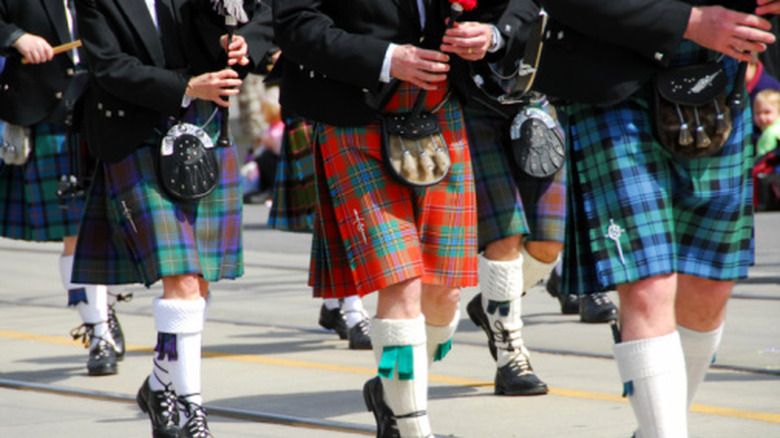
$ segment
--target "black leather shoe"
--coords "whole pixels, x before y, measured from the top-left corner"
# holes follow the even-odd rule
[[[179,404],[181,408],[181,415],[186,415],[187,420],[185,424],[180,428],[178,438],[214,438],[209,429],[206,418],[206,413],[203,407],[194,403],[190,403],[185,399],[179,397]]]
[[[116,352],[113,345],[109,342],[99,337],[94,347],[90,348],[88,361],[87,364],[88,374],[91,376],[113,375],[118,373],[117,360]]]
[[[179,435],[179,429],[178,425],[179,419],[176,396],[172,390],[152,391],[150,387],[147,378],[137,393],[136,401],[141,410],[149,416],[152,426],[153,438],[177,438]]]
[[[116,301],[112,304],[108,305],[108,320],[109,330],[114,341],[117,358],[119,361],[123,360],[126,352],[124,335],[116,314],[114,307],[118,302],[127,302],[131,301],[133,297],[133,293],[125,294],[113,294],[109,292],[108,294],[116,297]]]
[[[553,270],[546,284],[546,290],[552,297],[558,299],[561,307],[561,313],[567,315],[579,313],[579,309],[580,297],[575,294],[562,293],[561,288],[561,283],[562,279],[556,270]]]
[[[497,360],[497,355],[494,337],[491,329],[489,323],[487,316],[484,311],[481,301],[481,293],[475,296],[467,305],[467,313],[474,324],[483,329],[488,339],[488,345],[490,353],[494,360]]]
[[[339,336],[339,338],[343,340],[348,339],[348,329],[344,318],[340,308],[328,309],[323,302],[321,307],[319,319],[319,325],[326,329],[332,330],[336,331]]]
[[[618,313],[617,307],[614,305],[604,292],[598,292],[584,295],[581,299],[579,307],[580,321],[588,323],[605,323],[617,319]]]
[[[376,438],[400,438],[400,434],[393,412],[384,401],[383,396],[383,388],[380,378],[377,376],[367,381],[364,386],[363,391],[364,400],[369,411],[373,413],[377,426],[377,433]]]
[[[567,315],[578,314],[579,312],[581,299],[579,295],[573,294],[565,294],[567,295],[560,296],[559,299],[562,314]]]
[[[548,393],[548,386],[535,375],[528,359],[522,352],[518,358],[497,369],[494,384],[494,393],[498,395],[520,396],[533,395],[542,395]]]
[[[109,331],[114,341],[115,346],[116,357],[119,361],[123,360],[126,352],[124,336],[122,329],[115,312],[113,306],[109,306],[108,315],[108,321]]]
[[[349,349],[358,350],[370,350],[372,347],[369,331],[370,324],[368,320],[363,319],[348,330]]]

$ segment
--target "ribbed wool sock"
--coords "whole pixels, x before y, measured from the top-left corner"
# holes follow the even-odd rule
[[[447,326],[434,326],[426,323],[425,327],[426,331],[427,347],[428,361],[429,365],[435,361],[441,361],[451,349],[452,343],[452,339],[459,323],[460,319],[460,310],[458,309],[455,314],[453,320]]]
[[[523,351],[522,329],[523,325],[522,316],[522,301],[524,278],[524,255],[512,261],[493,261],[481,255],[478,257],[479,283],[483,308],[488,319],[491,329],[497,334],[497,338],[504,338],[504,343],[496,340],[497,352],[497,367],[501,368],[518,356]],[[496,331],[500,328],[506,332],[506,337]]]
[[[377,361],[386,403],[395,415],[401,438],[423,438],[432,434],[426,410],[427,406],[428,361],[426,349],[426,331],[423,317],[409,320],[397,320],[373,318],[371,335],[373,350]]]
[[[521,250],[522,254],[523,272],[523,293],[543,280],[547,279],[560,260],[560,256],[554,261],[549,263],[545,263],[535,258],[527,252],[525,245],[523,245]]]
[[[677,327],[679,333],[685,360],[688,384],[687,400],[689,409],[691,405],[700,385],[703,381],[712,362],[714,362],[714,356],[720,344],[723,331],[723,325],[712,331],[706,332],[695,331],[679,325]]]
[[[353,296],[349,296],[344,298],[341,304],[341,310],[348,328],[352,328],[361,321],[367,318],[367,313],[364,308],[360,296],[355,295]]]
[[[614,354],[625,390],[638,422],[637,438],[687,438],[687,408],[686,404],[687,382],[683,354],[678,333],[674,332],[668,335],[647,339],[623,342],[614,345]]]
[[[112,344],[114,343],[113,339],[110,333],[108,323],[108,306],[107,287],[103,285],[87,285],[75,284],[71,282],[74,255],[60,256],[60,267],[61,281],[69,296],[68,302],[70,307],[75,307],[79,313],[83,323],[92,325],[92,337],[90,340],[90,348],[102,338]]]
[[[158,341],[156,349],[158,353],[157,360],[164,362],[167,366],[173,388],[178,397],[182,397],[195,404],[202,405],[203,401],[201,393],[201,342],[204,323],[205,300],[201,298],[194,300],[186,300],[164,299],[157,298],[153,303],[153,309],[156,328],[158,332]],[[185,424],[186,416],[182,415],[180,419],[180,424]]]

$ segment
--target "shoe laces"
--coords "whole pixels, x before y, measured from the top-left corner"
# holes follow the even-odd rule
[[[116,294],[109,292],[108,294],[116,298],[112,304],[108,304],[108,321],[110,330],[115,330],[118,324],[114,307],[117,304],[121,302],[131,302],[134,296],[132,292],[127,294],[120,293]]]
[[[110,342],[101,337],[98,340],[95,347],[90,351],[90,355],[96,359],[100,359],[104,357],[108,356],[110,351],[114,349]]]
[[[599,292],[591,294],[591,296],[593,301],[596,306],[601,307],[605,307],[607,306],[609,301],[608,298],[604,292]]]
[[[90,340],[93,336],[94,330],[94,324],[84,323],[70,331],[70,335],[73,340],[79,340],[84,344],[85,348],[89,348]]]
[[[357,323],[357,325],[362,333],[366,335],[370,335],[370,323],[367,317]],[[365,317],[366,316],[364,311],[360,313],[363,313]]]
[[[171,388],[170,384],[166,385],[162,391],[155,391],[151,393],[158,399],[158,404],[161,409],[159,413],[161,417],[163,417],[167,426],[175,426],[175,420],[176,411],[178,407],[177,402],[177,398],[174,391]]]
[[[189,432],[188,437],[197,438],[212,438],[212,434],[208,428],[205,409],[200,405],[186,401],[186,400],[180,397],[179,402],[182,406],[185,413],[188,419],[184,427]]]
[[[532,374],[533,372],[528,356],[524,350],[526,349],[521,349],[516,356],[507,363],[509,367],[513,374],[520,375]]]
[[[521,328],[511,329],[507,329],[501,320],[494,321],[495,330],[492,329],[494,341],[496,347],[511,352],[522,349],[523,344],[521,332]]]

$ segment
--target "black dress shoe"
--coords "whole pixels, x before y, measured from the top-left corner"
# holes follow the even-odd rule
[[[400,438],[400,433],[393,412],[384,401],[383,396],[383,388],[380,378],[377,376],[367,381],[364,386],[363,391],[364,400],[369,411],[373,413],[377,426],[377,433],[376,438]]]
[[[560,296],[561,278],[557,270],[553,270],[550,275],[545,285],[545,289],[551,297],[558,299]]]
[[[343,340],[348,339],[348,329],[342,312],[340,308],[328,309],[323,302],[321,307],[319,319],[319,325],[326,329],[332,330],[336,331],[339,336],[339,338]]]
[[[614,305],[604,292],[585,294],[581,299],[579,308],[580,320],[587,323],[605,323],[617,319],[618,313],[617,307]]]
[[[494,337],[491,329],[489,323],[487,316],[484,311],[481,301],[481,293],[475,296],[467,305],[467,313],[474,324],[483,329],[488,339],[488,345],[490,353],[494,360],[497,360],[497,355]]]
[[[358,350],[372,350],[372,345],[369,332],[370,322],[365,319],[360,321],[348,330],[349,349]]]
[[[96,343],[90,350],[87,364],[88,374],[91,376],[113,375],[118,373],[117,360],[116,352],[114,346],[109,342],[101,338],[98,338]]]
[[[185,424],[180,428],[178,438],[214,438],[209,429],[206,418],[206,413],[203,407],[194,403],[189,402],[185,399],[179,397],[179,404],[181,408],[181,414],[186,416],[187,420]]]
[[[528,359],[523,352],[518,357],[497,370],[494,382],[494,393],[497,395],[521,396],[532,395],[542,395],[548,393],[548,386],[535,375]]]
[[[115,312],[113,306],[109,306],[108,317],[108,321],[109,331],[114,341],[114,344],[117,360],[123,360],[126,352],[125,342],[122,329]]]
[[[578,314],[580,307],[581,297],[575,294],[565,294],[567,295],[560,296],[559,300],[561,308],[561,313],[565,315]]]
[[[177,407],[177,400],[176,396],[172,390],[151,391],[147,378],[137,393],[136,401],[141,410],[149,416],[152,426],[153,438],[177,438],[179,435],[179,415]]]

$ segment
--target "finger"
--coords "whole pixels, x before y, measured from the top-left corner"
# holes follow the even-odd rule
[[[438,51],[423,49],[418,49],[416,52],[416,56],[421,59],[428,61],[436,61],[441,63],[445,63],[449,61],[449,56],[444,53]]]

